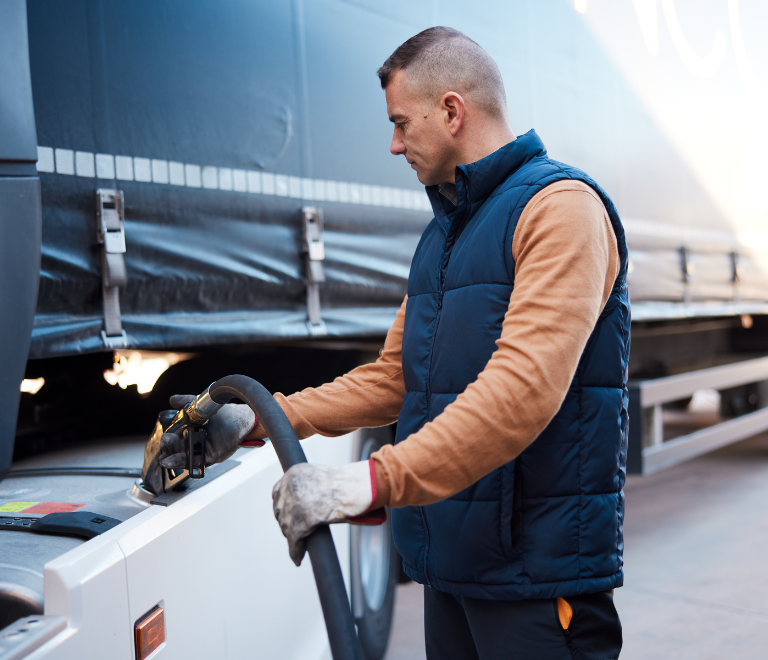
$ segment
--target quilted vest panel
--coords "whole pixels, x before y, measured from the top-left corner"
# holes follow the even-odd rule
[[[520,456],[449,499],[432,505],[392,510],[394,540],[409,577],[445,592],[493,600],[551,598],[606,590],[622,585],[623,522],[628,400],[626,383],[630,317],[626,282],[627,248],[619,215],[608,196],[586,173],[548,158],[541,140],[532,130],[481,161],[456,168],[457,209],[450,217],[445,214],[435,186],[427,189],[436,215],[422,236],[411,266],[403,343],[403,364],[406,392],[400,415],[396,442],[402,441],[442,412],[479,375],[494,352],[514,285],[515,266],[511,249],[515,228],[528,201],[545,186],[563,179],[579,179],[596,190],[607,209],[616,236],[620,258],[620,273],[588,342],[562,406],[550,424]]]

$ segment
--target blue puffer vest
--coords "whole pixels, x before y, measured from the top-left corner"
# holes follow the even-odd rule
[[[435,186],[427,189],[435,215],[423,235],[414,256],[409,279],[402,357],[406,390],[397,430],[398,443],[439,415],[479,375],[494,352],[514,286],[515,268],[511,244],[518,220],[528,201],[545,186],[563,179],[577,179],[593,187],[603,201],[616,234],[620,259],[620,273],[583,353],[565,400],[551,423],[520,456],[449,499],[432,505],[392,510],[394,540],[410,578],[444,592],[490,600],[538,599],[598,592],[623,585],[623,525],[627,422],[627,366],[629,350],[630,310],[626,283],[627,251],[624,233],[617,211],[605,192],[583,172],[548,158],[543,144],[533,130],[476,163],[456,168],[458,203],[455,213],[446,217]]]

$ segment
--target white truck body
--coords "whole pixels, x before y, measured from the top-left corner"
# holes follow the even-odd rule
[[[42,634],[23,620],[0,634],[0,657],[37,659],[128,660],[135,658],[134,623],[159,604],[165,611],[166,641],[149,657],[169,660],[187,658],[244,658],[320,660],[331,657],[325,626],[308,556],[297,569],[288,556],[287,545],[272,514],[271,488],[283,472],[270,444],[261,449],[242,449],[233,457],[239,465],[168,506],[150,506],[111,530],[84,543],[44,565],[45,617],[27,617],[40,620],[48,631]],[[338,438],[314,437],[302,442],[310,463],[341,464],[351,460],[355,433]],[[350,541],[349,525],[335,525],[333,534],[343,573],[349,585]]]

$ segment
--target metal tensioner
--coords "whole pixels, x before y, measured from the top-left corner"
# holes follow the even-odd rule
[[[327,333],[325,325],[321,317],[319,290],[319,285],[325,282],[325,275],[323,265],[325,254],[323,236],[323,217],[322,210],[314,207],[303,207],[302,212],[302,252],[305,256],[307,291],[308,329],[313,336],[322,336]]]
[[[101,251],[104,328],[100,333],[106,349],[114,349],[128,346],[127,336],[122,326],[119,298],[119,289],[127,285],[127,272],[124,257],[126,250],[124,226],[124,208],[122,191],[114,189],[96,189],[96,200],[97,240],[102,247]]]

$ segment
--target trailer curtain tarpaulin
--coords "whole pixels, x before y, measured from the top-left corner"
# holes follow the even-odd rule
[[[378,32],[379,52],[370,52],[364,65],[352,56],[356,45],[348,44],[347,68],[363,67],[367,84],[356,91],[340,82],[331,64],[305,55],[313,36],[289,3],[247,3],[225,10],[200,2],[102,2],[33,0],[28,3],[30,49],[44,215],[41,282],[30,357],[37,358],[104,350],[101,255],[96,239],[95,189],[121,189],[124,196],[127,283],[119,292],[122,325],[131,347],[157,349],[308,337],[304,256],[301,251],[301,208],[308,205],[323,209],[326,281],[319,287],[323,330],[328,337],[383,336],[403,299],[411,255],[429,218],[427,196],[410,170],[388,153],[390,128],[375,71],[400,36]],[[323,99],[310,94],[319,74],[309,68],[322,64]],[[329,121],[336,112],[330,102],[347,106],[342,123]]]
[[[552,157],[583,169],[609,192],[626,224],[630,258],[629,282],[633,321],[768,312],[768,235],[761,226],[736,226],[742,198],[715,199],[659,118],[651,113],[625,66],[593,32],[590,17],[557,2],[528,3],[523,11],[515,3],[467,13],[460,0],[385,5],[367,0],[302,0],[224,5],[193,0],[28,0],[29,51],[43,208],[42,272],[30,357],[38,358],[105,350],[101,250],[96,240],[96,188],[123,190],[127,282],[119,291],[120,312],[129,347],[165,349],[310,337],[301,241],[301,208],[320,207],[324,213],[325,281],[319,286],[323,332],[330,337],[384,336],[404,295],[410,259],[431,214],[426,194],[405,162],[389,153],[391,129],[376,71],[396,46],[439,19],[477,39],[499,63],[507,87],[511,121],[518,134],[534,126]],[[638,70],[650,65],[630,3],[609,21]],[[728,97],[715,77],[701,83],[700,93],[711,99]],[[688,74],[666,66],[665,71],[680,78],[675,89],[687,90]],[[728,128],[711,127],[721,143],[730,141]]]
[[[324,213],[325,277],[320,296],[324,331],[331,337],[384,335],[404,295],[410,257],[429,216],[422,211],[387,209],[383,219],[379,209],[353,204],[308,202],[231,192],[182,189],[121,181],[125,202],[126,265],[129,283],[120,293],[123,326],[132,347],[161,348],[302,338],[308,336],[304,263],[301,251],[301,207],[308,203],[322,207]],[[100,260],[95,238],[92,181],[42,175],[46,214],[40,292],[31,356],[37,357],[103,350]],[[72,199],[80,197],[84,205],[73,208]]]

